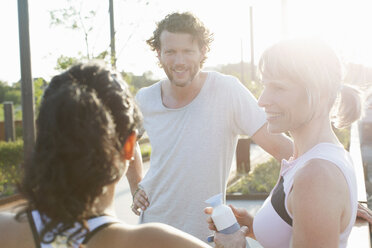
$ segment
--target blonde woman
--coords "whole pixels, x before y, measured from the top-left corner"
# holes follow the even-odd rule
[[[336,127],[346,127],[359,118],[361,111],[361,105],[358,91],[351,86],[342,84],[342,72],[340,60],[332,49],[323,42],[314,40],[297,39],[279,42],[266,50],[261,57],[259,64],[264,90],[259,99],[259,105],[265,109],[268,124],[267,128],[270,133],[278,133],[289,132],[294,142],[294,151],[291,159],[282,161],[280,176],[276,185],[254,218],[249,215],[246,210],[232,207],[240,224],[249,227],[249,236],[259,241],[264,248],[283,248],[294,247],[299,248],[314,247],[341,248],[346,247],[348,237],[355,221],[357,212],[357,188],[353,165],[349,154],[340,143],[332,129],[332,120]],[[242,232],[231,236],[216,234],[216,244],[220,247],[242,247],[244,238]],[[211,219],[209,219],[210,229],[214,228]],[[212,209],[206,209],[206,213],[210,213]]]

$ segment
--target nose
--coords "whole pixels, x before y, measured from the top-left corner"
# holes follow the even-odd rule
[[[270,105],[270,96],[269,98],[268,93],[266,89],[264,89],[261,94],[258,100],[258,105],[261,107],[266,107]]]
[[[175,56],[175,61],[174,59],[175,65],[181,65],[185,64],[185,59],[183,54],[181,53],[177,53]]]

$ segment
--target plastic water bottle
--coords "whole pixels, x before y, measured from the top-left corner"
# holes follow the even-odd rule
[[[230,234],[234,233],[240,229],[240,225],[239,225],[231,208],[224,204],[223,203],[222,197],[222,193],[221,193],[212,197],[205,201],[205,202],[213,207],[213,211],[211,217],[215,225],[218,232],[225,234]],[[213,242],[214,236],[209,236],[207,240],[209,241],[207,242]],[[246,243],[246,247],[250,248],[249,247],[248,243]]]

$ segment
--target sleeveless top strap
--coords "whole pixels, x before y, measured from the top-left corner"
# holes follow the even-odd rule
[[[94,229],[88,233],[87,234],[84,239],[82,243],[84,245],[86,245],[93,236],[101,230],[113,224],[119,223],[121,222],[110,222],[103,224]]]
[[[26,214],[30,225],[36,248],[41,248],[40,244],[41,242],[39,236],[39,232],[38,234],[37,228],[35,224],[34,219],[32,215],[31,210],[27,210]]]
[[[89,229],[90,230],[87,234],[80,238],[76,239],[76,248],[81,244],[87,244],[91,238],[101,230],[113,224],[120,223],[122,222],[115,217],[107,215],[103,215],[97,216],[91,218],[87,220]],[[44,226],[41,215],[36,209],[32,211],[27,211],[27,215],[35,243],[36,248],[42,248],[53,247],[53,244],[46,244],[41,241],[40,234]],[[73,233],[75,228],[68,229],[65,233]]]

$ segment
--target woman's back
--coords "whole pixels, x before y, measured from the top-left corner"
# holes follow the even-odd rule
[[[117,222],[99,230],[92,235],[86,244],[86,248],[110,247],[114,248],[119,247],[133,248],[150,247],[186,247],[210,247],[198,239],[169,226],[162,224],[149,224],[134,226],[125,224],[121,222]],[[0,238],[2,247],[13,248],[21,248],[25,247],[29,248],[36,247],[34,248],[41,247],[36,245],[35,238],[29,221],[25,218],[20,221],[15,221],[15,215],[10,213],[0,213]]]

